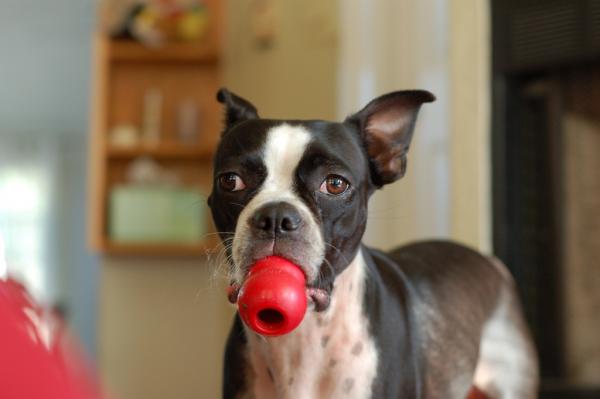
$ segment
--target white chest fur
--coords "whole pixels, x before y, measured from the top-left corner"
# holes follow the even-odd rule
[[[281,337],[264,338],[247,329],[249,347],[248,358],[250,364],[249,377],[249,396],[258,399],[352,398],[370,398],[372,385],[377,366],[377,352],[375,344],[368,332],[368,321],[363,312],[364,279],[365,270],[363,258],[359,252],[355,259],[341,275],[336,278],[331,304],[327,311],[318,313],[309,310],[300,326],[291,333]]]

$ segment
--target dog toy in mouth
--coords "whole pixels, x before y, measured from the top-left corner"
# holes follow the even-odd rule
[[[247,326],[259,334],[266,336],[277,336],[289,333],[297,327],[303,319],[307,308],[306,279],[304,274],[300,268],[284,258],[271,256],[260,260],[252,266],[245,282],[241,287],[237,299],[239,314]]]

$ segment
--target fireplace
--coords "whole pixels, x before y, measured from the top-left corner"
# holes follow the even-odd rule
[[[538,349],[543,380],[541,398],[600,398],[600,0],[492,0],[493,42],[493,130],[492,134],[494,225],[494,250],[507,264],[515,276]]]

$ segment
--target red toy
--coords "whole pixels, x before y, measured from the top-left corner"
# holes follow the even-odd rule
[[[481,391],[478,388],[474,387],[473,387],[468,396],[467,399],[487,399],[487,396]]]
[[[67,343],[62,322],[51,315],[33,301],[21,284],[9,279],[5,280],[0,277],[0,399],[100,399],[101,395],[97,385],[82,357]]]
[[[250,270],[247,280],[241,288],[238,299],[239,314],[246,325],[259,334],[267,336],[277,336],[289,333],[298,326],[304,317],[307,306],[307,300],[305,288],[306,278],[301,269],[286,259],[275,256],[270,256],[255,263]]]

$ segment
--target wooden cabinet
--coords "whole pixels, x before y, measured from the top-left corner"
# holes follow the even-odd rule
[[[134,40],[115,40],[98,31],[94,40],[94,65],[92,95],[90,155],[91,163],[89,199],[89,237],[92,248],[106,254],[131,255],[199,255],[216,246],[218,241],[208,215],[206,215],[206,234],[199,241],[190,243],[164,242],[131,243],[115,242],[110,235],[110,198],[112,189],[127,182],[127,171],[133,161],[141,157],[148,157],[177,178],[182,186],[199,190],[208,196],[211,182],[212,157],[221,129],[222,111],[214,96],[221,84],[220,62],[221,12],[220,0],[206,1],[210,17],[208,30],[201,40],[193,42],[173,42],[156,49],[146,47]],[[116,126],[131,125],[143,135],[144,116],[144,99],[150,89],[160,93],[160,135],[158,141],[150,143],[141,139],[137,145],[116,146],[111,139],[111,133]],[[183,140],[178,134],[178,113],[183,102],[194,105],[197,117],[198,134],[195,140]],[[208,212],[204,202],[198,206]]]

